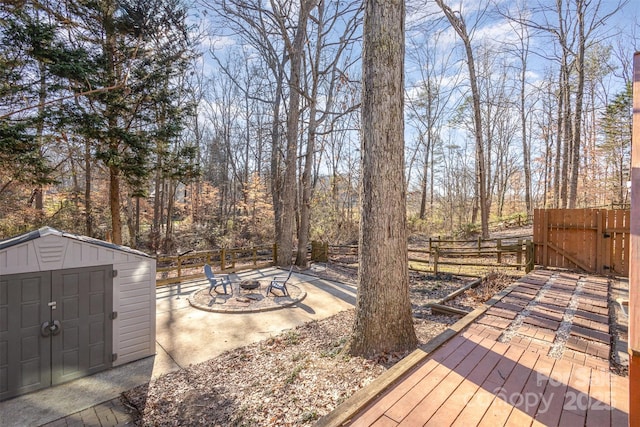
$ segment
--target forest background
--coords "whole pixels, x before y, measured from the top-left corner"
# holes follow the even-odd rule
[[[151,253],[178,253],[191,250],[276,243],[285,254],[296,246],[304,252],[311,239],[348,244],[358,240],[359,204],[362,3],[325,0],[201,0],[193,3],[181,0],[2,1],[0,15],[0,240],[46,225],[135,247]],[[481,1],[477,2],[407,1],[405,68],[405,170],[409,232],[430,235],[487,235],[490,223],[508,224],[511,218],[530,216],[534,208],[623,207],[628,205],[631,137],[631,62],[639,43],[636,3],[598,0]]]

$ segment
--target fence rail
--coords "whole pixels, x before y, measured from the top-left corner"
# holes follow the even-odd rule
[[[465,274],[461,271],[474,267],[485,272],[487,268],[511,268],[528,272],[533,269],[533,248],[530,236],[516,236],[507,238],[501,238],[466,240],[451,240],[430,238],[426,247],[408,247],[409,269],[417,271],[447,272],[459,274]],[[328,257],[352,257],[358,255],[358,245],[327,245]],[[461,267],[457,269],[448,267]],[[475,276],[479,274],[469,274]]]
[[[474,267],[484,272],[489,268],[510,268],[529,271],[533,268],[533,253],[531,243],[527,236],[499,239],[478,239],[474,241],[430,239],[426,247],[408,247],[409,269],[417,271],[447,272],[464,275],[464,271]],[[234,248],[225,248],[209,251],[191,252],[174,256],[161,256],[157,258],[156,285],[160,286],[204,278],[203,269],[204,264],[211,265],[215,273],[229,273],[272,266],[276,263],[277,245]],[[310,258],[315,261],[326,262],[332,257],[358,257],[358,245],[331,245],[313,242],[310,251]],[[468,275],[479,276],[478,272]]]
[[[156,280],[157,286],[204,278],[203,268],[205,264],[211,265],[214,271],[220,273],[230,273],[244,270],[268,267],[275,264],[277,250],[275,245],[269,246],[233,248],[226,248],[210,251],[189,252],[185,254],[173,256],[161,256],[157,257]]]

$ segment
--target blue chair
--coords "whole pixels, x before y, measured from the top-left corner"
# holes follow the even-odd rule
[[[292,273],[293,266],[292,264],[289,271],[287,276],[274,276],[269,285],[267,286],[265,295],[267,295],[275,289],[276,289],[282,292],[284,296],[288,296],[289,294],[287,289],[286,284],[290,278]]]
[[[227,284],[231,289],[231,283],[228,275],[221,275],[215,276],[210,265],[206,264],[204,266],[204,271],[205,275],[209,281],[210,284],[209,291],[210,296],[213,289],[214,291],[218,286],[222,286],[225,294],[227,294]]]

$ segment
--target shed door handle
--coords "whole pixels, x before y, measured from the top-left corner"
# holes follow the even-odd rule
[[[57,335],[61,332],[61,325],[59,321],[58,320],[54,320],[53,322],[46,321],[42,323],[41,328],[41,335],[44,337],[48,337],[52,336]]]
[[[61,325],[59,321],[58,320],[54,320],[52,325],[50,327],[51,335],[58,335],[61,331]]]
[[[51,336],[51,332],[50,327],[51,325],[49,321],[46,321],[42,323],[41,328],[41,334],[43,337],[47,337]]]

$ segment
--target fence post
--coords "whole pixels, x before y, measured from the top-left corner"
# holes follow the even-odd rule
[[[433,251],[432,250],[432,237],[429,237],[429,244],[428,249],[429,247],[429,252]]]
[[[534,268],[534,246],[530,239],[529,241],[528,238],[525,242],[526,252],[526,263],[525,272],[527,273],[531,272]]]
[[[477,239],[478,255],[478,256],[482,255],[480,254],[482,247],[482,238],[479,236]]]
[[[439,247],[436,245],[434,248],[434,274],[438,274],[438,269],[439,251]]]
[[[516,262],[518,266],[517,269],[518,271],[521,270],[522,258],[522,254],[523,250],[522,246],[523,244],[522,239],[518,239],[518,244],[517,242],[518,247],[517,254],[517,258]]]
[[[177,258],[177,277],[180,278],[181,276],[182,259],[179,255]]]
[[[311,260],[317,262],[328,262],[328,243],[319,241],[311,241]]]
[[[232,250],[231,254],[232,258],[232,267],[234,270],[236,266],[237,252],[234,250]]]
[[[226,249],[224,248],[223,247],[220,251],[220,257],[221,269],[223,272],[226,268]]]
[[[500,264],[502,263],[502,239],[498,239],[496,248],[497,250],[497,263]]]
[[[278,261],[277,252],[277,243],[274,243],[273,246],[273,261],[274,265],[277,265]]]
[[[257,264],[257,249],[254,247],[252,247],[253,265],[256,266]]]

